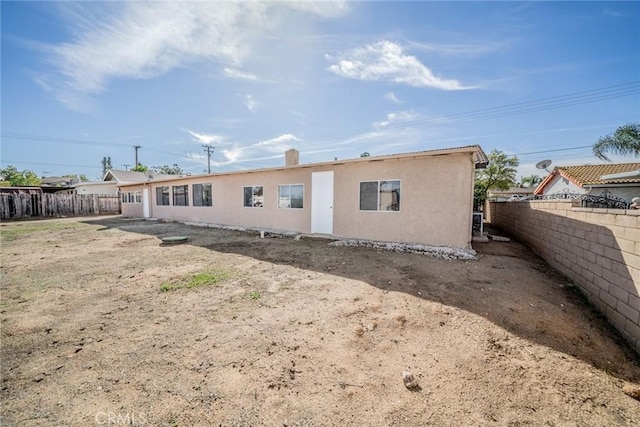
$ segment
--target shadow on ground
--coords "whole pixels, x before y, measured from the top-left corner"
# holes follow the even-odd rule
[[[437,259],[421,255],[390,252],[372,249],[331,246],[327,240],[304,237],[300,240],[267,234],[262,240],[257,233],[199,227],[173,222],[136,220],[114,217],[88,220],[82,222],[125,231],[155,236],[159,238],[178,235],[188,237],[187,244],[205,248],[217,252],[238,254],[274,264],[280,264],[365,282],[384,291],[405,293],[409,295],[471,312],[530,342],[545,346],[581,360],[622,379],[636,382],[640,381],[640,358],[603,316],[590,306],[576,287],[526,247],[516,241],[482,243],[474,245],[479,259],[470,261]]]

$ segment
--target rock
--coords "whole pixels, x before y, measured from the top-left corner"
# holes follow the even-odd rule
[[[627,383],[628,384],[625,384],[623,388],[623,392],[629,396],[635,399],[640,400],[640,387],[639,385]]]
[[[419,388],[419,386],[413,374],[407,371],[402,372],[403,381],[407,389],[415,389]]]

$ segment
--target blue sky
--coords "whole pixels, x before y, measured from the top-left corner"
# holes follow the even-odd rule
[[[597,162],[589,147],[601,136],[611,133],[620,125],[640,120],[640,2],[196,2],[192,3],[62,2],[1,2],[2,28],[2,122],[1,163],[45,175],[84,174],[93,180],[101,176],[101,158],[110,156],[115,169],[134,164],[134,145],[140,145],[139,162],[149,166],[177,164],[189,173],[203,173],[207,162],[202,144],[214,145],[213,172],[280,166],[287,148],[298,148],[302,164],[357,157],[364,151],[377,155],[478,144],[487,152],[496,149],[518,155],[521,165],[518,175],[545,174],[532,166],[538,161],[551,158],[554,166]],[[614,157],[614,161],[632,161],[636,159]]]

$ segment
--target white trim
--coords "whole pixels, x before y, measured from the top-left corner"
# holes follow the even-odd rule
[[[358,182],[358,197],[357,201],[358,205],[358,212],[378,212],[393,213],[397,213],[401,212],[401,202],[398,210],[379,210],[380,202],[380,182],[396,181],[400,182],[400,190],[402,187],[402,179],[381,179],[379,180],[363,180]],[[371,182],[378,182],[377,199],[376,204],[377,208],[376,210],[362,209],[360,207],[361,185],[364,181],[364,183]]]
[[[276,190],[277,194],[276,199],[276,204],[278,209],[287,209],[300,210],[304,210],[305,208],[304,198],[305,190],[304,186],[305,187],[303,183],[294,183],[290,184],[277,184],[277,188]],[[303,207],[299,208],[287,207],[289,208],[281,208],[280,205],[279,187],[282,186],[302,186],[303,188]],[[290,204],[291,202],[291,192],[289,198]]]
[[[264,185],[244,185],[242,188],[243,192],[242,197],[242,207],[245,208],[264,208],[264,204],[265,192]],[[255,188],[256,187],[262,187],[263,195],[263,201],[262,206],[245,206],[244,193],[245,188],[252,188],[252,204],[253,202],[253,188]]]

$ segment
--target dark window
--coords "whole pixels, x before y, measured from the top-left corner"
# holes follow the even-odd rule
[[[400,180],[389,180],[387,181],[373,181],[360,183],[360,210],[389,211],[400,211]]]
[[[180,186],[172,186],[173,194],[173,206],[188,206],[188,185],[182,185]]]
[[[209,184],[193,184],[193,206],[212,206],[212,184],[208,183]]]
[[[263,188],[262,186],[251,186],[249,187],[244,187],[244,207],[263,207],[264,203]]]
[[[166,206],[170,205],[169,200],[169,187],[167,186],[163,186],[161,187],[157,187],[156,190],[156,205],[166,205]]]

